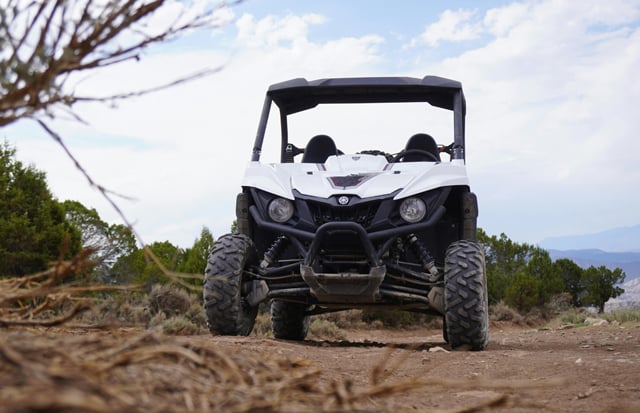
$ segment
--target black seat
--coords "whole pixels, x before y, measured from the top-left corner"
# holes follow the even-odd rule
[[[301,163],[325,163],[328,157],[334,155],[338,154],[337,148],[332,138],[326,135],[317,135],[310,139],[305,148]]]
[[[417,153],[410,153],[404,156],[403,158],[405,162],[435,161],[436,159],[439,163],[441,160],[437,144],[434,138],[427,134],[423,133],[419,133],[412,136],[408,141],[405,147],[405,151],[415,149],[424,151],[433,154],[434,158],[429,157],[428,155]]]

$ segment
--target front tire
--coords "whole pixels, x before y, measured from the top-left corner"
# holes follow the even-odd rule
[[[257,254],[253,243],[249,237],[239,234],[227,234],[222,236],[216,241],[208,259],[205,271],[203,294],[204,306],[208,328],[213,334],[245,336],[251,334],[258,310],[257,306],[250,306],[243,295],[242,289],[245,269],[257,263]]]
[[[474,241],[460,240],[451,244],[447,250],[445,262],[445,292],[444,296],[445,312],[446,338],[453,349],[465,346],[474,351],[484,350],[488,342],[488,299],[484,252],[480,244]]]
[[[308,305],[277,300],[272,302],[271,307],[271,312],[272,330],[274,337],[278,339],[295,340],[304,340],[308,332],[310,321],[310,316],[305,314],[308,309]]]

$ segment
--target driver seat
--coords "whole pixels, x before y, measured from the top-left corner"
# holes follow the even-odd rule
[[[328,157],[333,155],[337,155],[338,151],[335,143],[332,138],[327,135],[316,135],[310,139],[306,146],[301,163],[325,163]]]
[[[425,133],[419,133],[412,136],[408,141],[405,147],[405,150],[417,149],[432,153],[439,163],[441,160],[437,143],[433,137]],[[428,161],[432,162],[435,160],[423,154],[414,153],[404,155],[404,162],[415,162]]]

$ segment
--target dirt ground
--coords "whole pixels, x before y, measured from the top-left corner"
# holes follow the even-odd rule
[[[488,410],[506,412],[550,411],[569,412],[640,412],[640,326],[614,326],[525,329],[506,326],[494,325],[490,332],[490,344],[484,352],[450,351],[443,340],[440,331],[427,330],[394,331],[387,330],[359,331],[347,332],[347,341],[307,341],[300,343],[266,339],[217,337],[209,338],[226,348],[276,353],[285,357],[307,359],[324,371],[321,380],[345,379],[361,386],[369,385],[373,370],[382,365],[381,379],[390,383],[418,377],[433,385],[378,401],[371,401],[370,408],[396,412],[415,411],[472,411],[488,403]]]
[[[346,331],[346,340],[335,341],[319,339],[295,342],[256,337],[164,336],[134,328],[109,331],[73,329],[0,329],[0,411],[225,411],[225,405],[236,411],[258,412],[291,411],[464,412],[489,411],[512,412],[640,412],[640,325],[615,325],[580,327],[525,328],[508,325],[493,324],[488,349],[482,352],[451,351],[443,341],[440,331],[423,329]],[[222,397],[211,393],[199,403],[193,389],[198,385],[206,395],[215,380],[223,381],[232,387],[220,388]],[[245,405],[230,399],[218,406],[215,401],[251,387],[250,393],[237,396]],[[53,406],[44,389],[66,397]],[[234,367],[233,374],[221,375],[216,363]],[[270,362],[247,362],[247,357]],[[336,399],[331,405],[322,401],[326,398]],[[277,393],[278,403],[268,398]],[[271,373],[255,373],[264,368]],[[185,386],[190,378],[196,383]],[[357,403],[339,402],[357,399]]]

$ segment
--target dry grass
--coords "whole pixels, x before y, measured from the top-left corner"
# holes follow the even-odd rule
[[[310,324],[308,338],[312,339],[333,340],[342,340],[346,339],[346,335],[344,330],[337,326],[335,322],[323,318],[317,317],[313,317]]]
[[[493,321],[508,321],[520,325],[524,324],[524,317],[521,315],[514,309],[505,304],[503,300],[499,302],[490,306],[489,312],[490,320]]]
[[[541,382],[484,382],[476,380],[445,380],[430,378],[412,378],[398,382],[386,382],[380,372],[400,368],[403,361],[392,360],[392,350],[371,373],[370,385],[357,387],[345,379],[322,380],[323,372],[306,361],[286,359],[266,351],[259,354],[249,349],[224,350],[209,340],[165,335],[158,332],[127,333],[123,337],[118,329],[90,334],[85,331],[68,330],[60,332],[19,328],[5,331],[0,338],[0,400],[0,413],[35,412],[145,412],[152,411],[175,412],[290,412],[309,411],[332,412],[361,412],[375,399],[388,399],[396,395],[413,391],[433,391],[486,388],[506,390],[504,394],[469,408],[454,410],[459,412],[522,406],[526,402],[516,394],[521,390],[558,385],[557,381]]]
[[[89,260],[92,250],[86,248],[69,261],[59,261],[50,269],[37,274],[20,277],[13,277],[0,279],[0,326],[52,326],[65,323],[83,312],[92,308],[96,293],[115,291],[130,291],[138,288],[134,286],[116,286],[94,285],[88,284],[82,276],[83,272],[93,267],[93,263]]]
[[[403,361],[390,363],[390,356],[372,369],[370,385],[356,387],[347,378],[327,379],[322,370],[303,360],[288,359],[267,350],[260,352],[240,347],[231,351],[219,347],[211,340],[190,336],[202,333],[204,317],[198,298],[172,286],[157,287],[149,297],[129,293],[105,298],[102,292],[132,288],[83,285],[72,276],[83,272],[87,255],[81,255],[68,262],[61,262],[48,271],[30,277],[0,279],[0,413],[37,412],[187,412],[297,412],[301,411],[344,412],[370,411],[374,399],[387,399],[412,391],[440,391],[444,389],[506,389],[499,397],[457,412],[524,406],[524,400],[518,396],[518,390],[559,384],[555,382],[507,382],[451,381],[418,377],[395,382],[385,382],[380,372],[400,368]],[[359,313],[314,317],[309,336],[325,339],[343,339],[339,324],[347,327],[358,323]],[[69,325],[68,321],[89,309],[83,330]],[[116,323],[145,323],[150,331],[132,332]],[[270,323],[259,318],[263,331]],[[374,404],[379,411],[385,411],[384,404]],[[66,323],[64,330],[50,326]],[[87,327],[102,328],[87,331]]]

